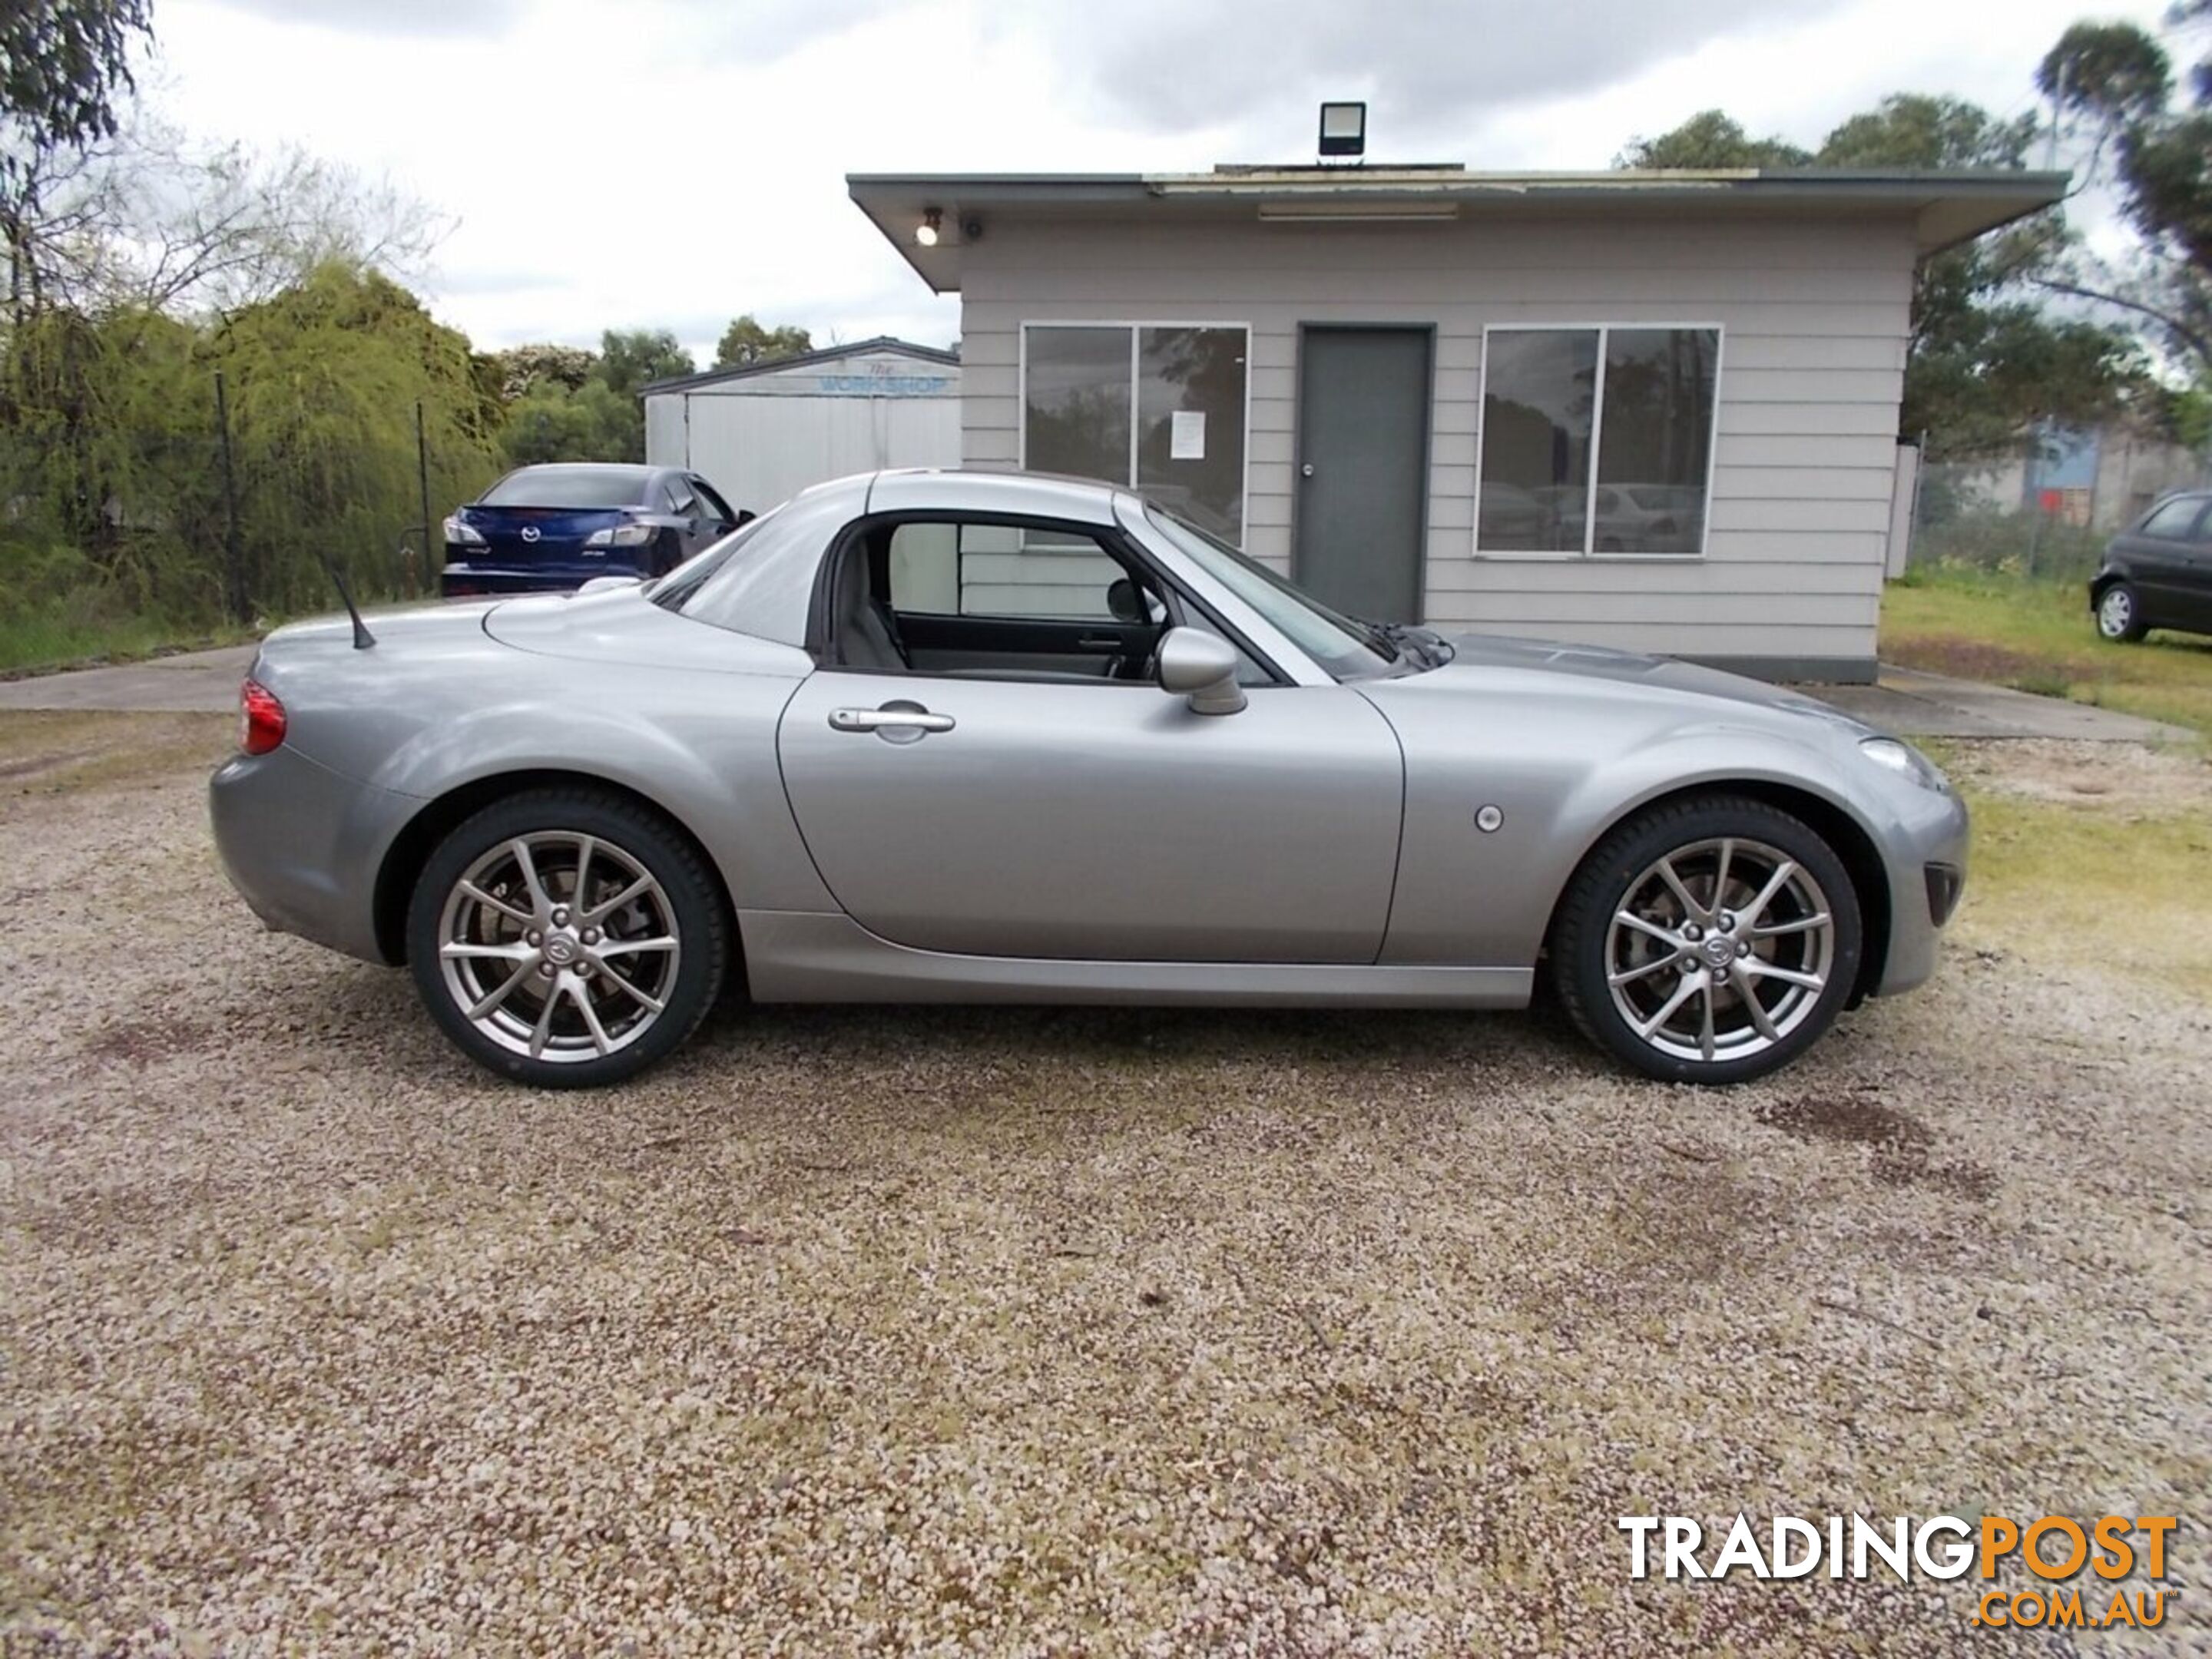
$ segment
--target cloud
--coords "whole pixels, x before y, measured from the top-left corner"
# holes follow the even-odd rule
[[[1368,95],[1375,103],[1378,133],[1465,124],[1489,109],[1597,89],[1625,75],[1730,33],[1790,24],[1833,9],[1838,0],[1581,0],[1571,9],[1509,0],[1404,0],[1386,6],[1335,0],[1126,0],[1118,5],[1076,7],[1054,14],[1050,29],[1055,58],[1108,106],[1142,122],[1180,129],[1215,124],[1328,95]]]
[[[529,0],[221,0],[228,9],[276,21],[305,24],[342,31],[404,37],[498,37],[526,10]]]

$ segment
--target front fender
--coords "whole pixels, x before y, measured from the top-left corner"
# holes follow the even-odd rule
[[[1891,799],[1899,789],[1948,800],[1876,773],[1856,780],[1846,769],[1850,733],[1802,715],[1717,714],[1686,723],[1680,704],[1645,703],[1573,686],[1531,698],[1527,683],[1500,688],[1492,720],[1467,696],[1378,695],[1405,748],[1407,782],[1399,875],[1381,961],[1526,967],[1538,957],[1559,896],[1578,864],[1609,830],[1644,805],[1689,787],[1753,784],[1814,797],[1858,827],[1888,868],[1891,899],[1899,891],[1893,850],[1909,837]]]

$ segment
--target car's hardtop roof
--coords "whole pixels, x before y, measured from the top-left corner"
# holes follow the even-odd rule
[[[1103,527],[1115,526],[1116,499],[1130,494],[1125,488],[1100,481],[1042,473],[975,471],[961,469],[896,469],[817,487],[824,489],[866,483],[864,511],[870,514],[907,511],[963,513],[1066,520]]]

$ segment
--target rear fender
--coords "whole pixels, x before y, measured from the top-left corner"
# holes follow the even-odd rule
[[[632,702],[619,719],[580,705],[550,732],[544,702],[489,705],[416,728],[365,781],[432,805],[464,789],[479,796],[487,781],[556,772],[602,780],[632,792],[666,812],[699,842],[719,872],[735,908],[831,911],[836,908],[800,842],[776,767],[775,728],[793,684],[759,680],[724,708],[704,714],[645,697]]]

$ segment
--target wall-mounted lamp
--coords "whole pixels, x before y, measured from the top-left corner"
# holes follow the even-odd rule
[[[1364,156],[1367,106],[1364,101],[1324,102],[1320,106],[1318,152],[1321,156]]]
[[[924,247],[934,247],[940,240],[942,217],[941,209],[930,207],[925,210],[921,222],[915,228],[915,235],[916,242]]]

